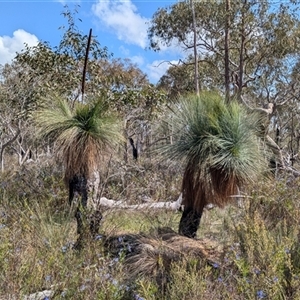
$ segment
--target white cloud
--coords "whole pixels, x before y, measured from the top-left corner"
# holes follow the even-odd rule
[[[127,47],[126,49],[122,44],[119,48],[120,52],[125,56],[129,56],[130,55],[130,51]]]
[[[145,48],[147,44],[147,29],[148,25],[146,24],[149,20],[137,13],[137,8],[131,1],[113,0],[98,0],[98,3],[93,5],[92,8],[93,13],[99,18],[102,24],[106,26],[116,34],[119,40],[121,40],[129,44],[137,45],[143,48]]]
[[[147,71],[146,71],[149,77],[150,81],[155,83],[159,81],[159,80],[166,72],[171,65],[176,65],[180,62],[177,60],[168,61],[164,60],[158,60],[154,61],[150,64],[147,65]]]
[[[130,59],[132,62],[132,63],[136,64],[141,67],[144,63],[144,57],[140,55],[134,55],[136,56],[131,56]]]
[[[54,0],[54,2],[57,2],[63,4],[61,5],[66,5],[68,3],[79,3],[82,1],[80,0],[70,0],[72,1],[68,0]]]
[[[15,31],[14,30],[13,37],[7,36],[0,36],[0,64],[4,65],[6,63],[10,63],[13,58],[15,57],[16,53],[16,52],[20,52],[24,47],[25,43],[29,45],[29,46],[33,46],[38,44],[38,38],[34,35],[27,32],[22,29],[19,29]]]
[[[123,56],[129,59],[134,64],[136,64],[141,67],[145,62],[144,57],[141,55],[131,55],[131,53],[130,49],[126,48],[122,45],[119,48],[119,50]]]

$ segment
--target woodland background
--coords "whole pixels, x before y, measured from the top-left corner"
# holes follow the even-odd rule
[[[156,85],[150,84],[145,74],[129,61],[116,58],[94,37],[91,44],[83,94],[82,89],[82,76],[88,36],[79,29],[75,10],[66,7],[63,15],[66,21],[63,38],[57,47],[42,42],[17,54],[12,63],[0,67],[0,150],[1,174],[0,227],[0,299],[46,299],[173,299],[300,299],[299,204],[299,152],[300,142],[299,113],[300,22],[298,1],[226,1],[181,1],[156,11],[149,26],[149,47],[155,51],[176,42],[187,51],[186,59],[171,67]],[[111,111],[117,114],[123,125],[124,144],[103,156],[99,170],[101,196],[131,204],[178,200],[182,176],[182,165],[160,159],[152,149],[162,144],[172,143],[172,130],[165,123],[169,105],[180,96],[209,90],[217,91],[228,99],[236,99],[251,110],[257,110],[266,116],[265,141],[273,153],[274,176],[248,186],[243,193],[243,204],[229,206],[222,210],[215,208],[206,211],[196,241],[176,235],[181,212],[165,210],[126,210],[103,208],[104,215],[99,236],[94,240],[88,241],[84,249],[78,253],[72,249],[76,237],[73,213],[69,208],[61,163],[55,154],[51,140],[37,139],[33,115],[40,107],[51,106],[54,94],[64,98],[71,106],[78,102],[86,102],[101,96]],[[132,138],[139,154],[138,161],[133,158],[129,138]]]

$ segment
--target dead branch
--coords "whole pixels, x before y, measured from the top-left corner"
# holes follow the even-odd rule
[[[94,204],[95,207],[99,207],[99,206],[111,208],[122,209],[136,210],[153,209],[161,209],[172,210],[176,211],[180,209],[182,204],[182,196],[181,193],[179,197],[176,201],[160,202],[153,202],[145,203],[141,204],[131,205],[126,204],[126,202],[122,200],[117,201],[115,200],[107,199],[106,197],[102,197],[95,203]]]

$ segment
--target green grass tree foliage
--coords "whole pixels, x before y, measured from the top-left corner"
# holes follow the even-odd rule
[[[162,152],[171,159],[183,161],[185,165],[182,186],[184,211],[179,226],[179,233],[189,237],[195,237],[204,207],[210,203],[222,207],[233,199],[232,195],[237,195],[240,188],[250,181],[254,181],[265,169],[266,163],[263,153],[260,140],[257,134],[260,122],[259,117],[252,112],[248,113],[245,108],[233,101],[226,105],[225,99],[214,93],[205,92],[198,96],[188,96],[173,105],[170,121],[175,133],[174,143],[165,147]]]
[[[103,99],[91,101],[87,104],[77,103],[73,109],[70,108],[70,104],[58,97],[52,99],[54,104],[53,107],[41,109],[35,113],[35,117],[36,123],[39,128],[39,136],[51,141],[55,141],[57,155],[62,159],[65,171],[64,180],[69,189],[69,201],[71,205],[75,193],[81,197],[81,201],[78,207],[75,215],[77,220],[77,230],[81,237],[85,232],[86,226],[85,216],[88,199],[94,200],[94,194],[97,189],[93,184],[94,177],[99,167],[101,157],[108,149],[112,149],[122,138],[118,120],[108,112],[108,106],[103,104]],[[101,214],[98,207],[94,215],[99,217],[94,225],[90,224],[91,233],[95,234],[98,231]]]

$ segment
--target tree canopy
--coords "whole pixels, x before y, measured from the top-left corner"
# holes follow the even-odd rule
[[[230,87],[232,96],[248,94],[267,97],[265,89],[268,85],[268,92],[279,92],[276,87],[291,70],[291,66],[295,64],[299,50],[299,33],[300,25],[294,1],[286,2],[276,5],[269,1],[256,1],[246,0],[230,2],[230,7],[226,7],[226,1],[214,1],[210,2],[204,1],[194,1],[194,7],[196,18],[197,47],[199,58],[199,80],[202,88],[210,87],[212,81],[213,86],[224,91],[225,77],[225,51],[227,46],[229,51],[229,59]],[[177,43],[187,52],[187,63],[190,63],[194,43],[192,38],[193,28],[193,21],[191,9],[188,1],[179,1],[166,8],[161,8],[153,15],[149,31],[150,47],[158,52],[162,46],[170,46]],[[224,35],[227,23],[229,27],[229,36],[228,45],[225,44]],[[210,81],[206,80],[209,73]]]

